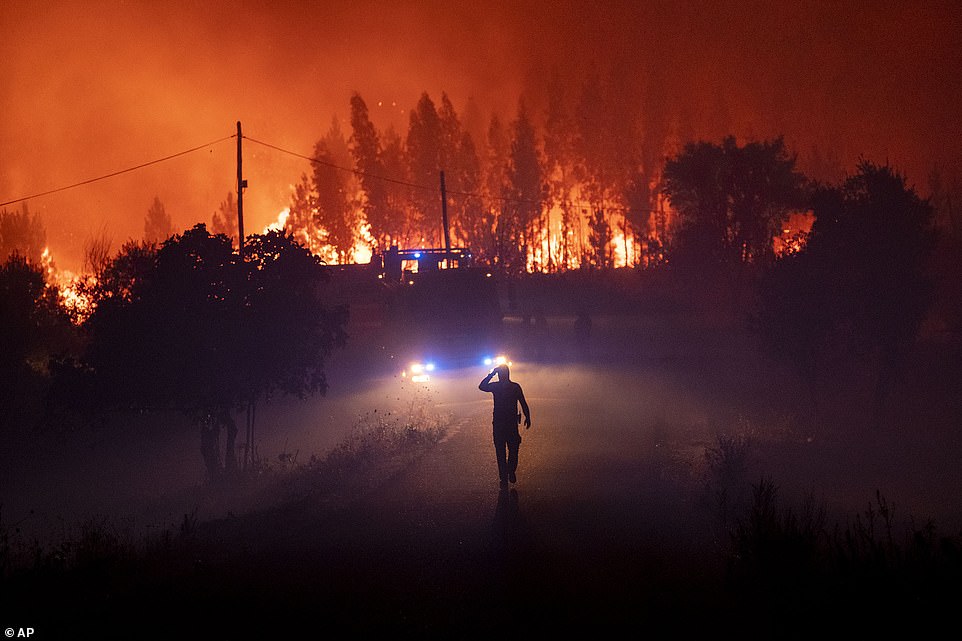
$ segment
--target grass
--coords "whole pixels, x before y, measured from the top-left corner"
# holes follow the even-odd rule
[[[962,540],[956,536],[942,536],[930,521],[904,523],[880,491],[868,508],[842,523],[829,523],[824,507],[812,498],[799,504],[785,504],[775,477],[755,477],[756,450],[771,436],[739,417],[704,446],[701,473],[692,488],[712,517],[718,566],[723,582],[707,603],[700,596],[691,613],[719,635],[750,639],[804,639],[845,634],[855,637],[897,632],[917,634],[952,622],[956,606],[962,598]],[[107,520],[88,521],[64,533],[59,544],[47,546],[21,539],[15,525],[0,522],[0,597],[6,611],[76,636],[91,622],[118,619],[128,607],[134,619],[156,606],[179,616],[198,616],[246,607],[236,601],[243,588],[225,583],[223,574],[212,573],[193,546],[198,529],[196,515],[188,513],[177,527],[149,540],[139,540]],[[349,438],[325,455],[298,464],[296,455],[282,456],[268,472],[292,500],[308,497],[340,505],[383,484],[444,438],[447,418],[432,414],[425,399],[416,397],[404,413],[371,412],[359,417]],[[689,596],[680,577],[681,589],[670,595],[647,595],[651,602],[637,605],[646,611],[673,606],[676,613],[686,612]],[[156,639],[170,634],[172,622],[156,628]]]
[[[306,465],[293,469],[287,480],[288,495],[295,499],[308,495],[324,497],[329,500],[342,499],[375,488],[414,462],[426,451],[441,441],[446,434],[449,417],[433,413],[425,392],[416,390],[405,411],[400,413],[372,411],[363,415],[356,421],[348,438],[322,457],[312,456]]]
[[[179,607],[170,620],[190,615],[204,617],[204,599],[217,604],[228,597],[204,595],[205,590],[220,591],[224,586],[214,585],[195,544],[200,527],[194,510],[185,514],[179,528],[167,529],[152,537],[135,538],[127,529],[106,518],[86,521],[64,529],[52,544],[26,539],[15,524],[5,522],[0,508],[0,599],[4,612],[32,625],[46,638],[95,636],[99,638],[170,638],[163,630],[172,623],[157,621],[155,632],[132,632],[123,626],[153,610],[152,601],[160,608]],[[343,502],[384,482],[440,441],[446,433],[446,418],[431,414],[424,399],[416,396],[402,414],[373,412],[358,419],[351,436],[324,457],[313,456],[307,464],[298,464],[295,457],[280,457],[277,465],[265,465],[255,471],[260,485],[264,480],[286,490],[288,501],[309,495],[322,501],[331,496]],[[91,624],[108,620],[117,623],[109,631]],[[239,492],[250,488],[241,482]]]
[[[774,478],[764,477],[750,483],[752,438],[743,434],[718,434],[714,443],[706,447],[702,497],[719,529],[715,538],[724,565],[727,615],[747,638],[808,639],[832,629],[834,634],[904,633],[936,632],[953,621],[955,609],[962,598],[962,535],[942,535],[930,519],[918,524],[914,519],[901,520],[880,490],[866,510],[841,523],[829,523],[824,505],[810,497],[797,505],[785,505]]]

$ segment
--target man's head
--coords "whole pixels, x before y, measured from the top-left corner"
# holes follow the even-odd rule
[[[495,368],[498,374],[499,381],[506,381],[510,380],[510,374],[509,369],[507,364],[501,364]]]

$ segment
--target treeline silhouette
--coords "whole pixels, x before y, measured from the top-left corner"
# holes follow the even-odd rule
[[[278,393],[302,396],[326,391],[325,359],[346,340],[347,309],[322,300],[322,286],[328,276],[318,258],[280,231],[248,236],[242,257],[226,236],[210,234],[203,223],[159,243],[129,241],[92,277],[76,285],[86,305],[71,318],[43,268],[16,254],[0,267],[0,321],[5,344],[1,372],[4,384],[3,411],[7,416],[32,409],[17,401],[25,397],[43,399],[38,425],[59,429],[71,429],[97,424],[110,411],[177,410],[196,422],[200,430],[203,457],[211,480],[238,470],[233,412],[247,413],[247,443],[253,443],[254,410],[258,402]],[[221,429],[226,430],[226,447],[217,452]],[[245,450],[243,467],[252,462],[252,452]]]
[[[202,224],[161,242],[129,242],[113,257],[104,249],[72,293],[86,298],[86,311],[72,318],[36,248],[44,232],[27,212],[0,212],[0,240],[12,255],[3,265],[0,319],[7,348],[1,352],[5,415],[30,417],[29,398],[44,397],[46,424],[87,423],[106,407],[180,407],[208,432],[227,429],[229,455],[204,454],[213,477],[221,467],[233,468],[234,426],[224,418],[228,409],[252,412],[257,402],[275,391],[306,394],[324,390],[324,359],[343,342],[347,310],[324,298],[317,284],[326,276],[303,225],[330,226],[326,201],[345,197],[344,174],[335,162],[317,165],[298,191],[304,208],[293,207],[285,231],[249,236],[243,260],[226,233],[210,233]],[[662,274],[665,291],[724,299],[728,314],[748,324],[769,354],[800,379],[810,393],[812,433],[819,430],[822,395],[838,388],[841,361],[859,380],[874,380],[868,423],[879,427],[893,385],[924,320],[936,309],[947,327],[959,330],[959,305],[939,296],[958,268],[945,277],[939,272],[960,245],[951,232],[938,237],[933,203],[920,197],[895,169],[865,161],[840,184],[820,184],[802,175],[781,139],[740,145],[730,136],[719,143],[688,143],[659,170],[660,189],[675,211],[670,243],[658,245],[659,259],[638,266],[637,273]],[[341,154],[355,154],[371,234],[382,245],[405,239],[404,224],[415,234],[427,233],[391,207],[393,184],[375,178],[390,174],[387,148],[395,150],[392,162],[411,170],[412,154],[422,154],[420,181],[471,147],[447,98],[438,111],[424,94],[405,144],[384,142],[368,120],[362,98],[352,98],[352,137],[339,148]],[[476,258],[506,280],[526,272],[547,200],[525,194],[546,194],[540,147],[521,109],[503,160],[516,189],[492,191],[506,197],[498,211],[488,210],[488,245],[466,232],[467,210],[454,217],[456,234],[467,243],[479,242]],[[810,233],[777,255],[773,243],[790,213],[802,210],[815,219]],[[169,230],[169,219],[159,199],[153,200],[144,228],[154,239]],[[612,245],[607,239],[580,271],[604,273]],[[452,197],[471,193],[468,183],[451,181]],[[526,218],[507,214],[508,198],[524,210]],[[427,191],[422,212],[437,198]],[[317,147],[331,150],[333,138]]]
[[[376,254],[394,245],[401,247],[444,246],[439,176],[443,171],[451,243],[471,249],[477,261],[507,273],[552,272],[581,267],[648,266],[731,251],[738,260],[758,261],[767,258],[774,240],[782,237],[790,213],[811,211],[809,198],[826,175],[839,184],[847,178],[840,166],[829,172],[810,162],[815,178],[804,175],[797,167],[797,157],[780,138],[739,144],[732,135],[713,142],[686,143],[671,132],[666,119],[645,111],[618,109],[602,86],[588,80],[579,96],[552,82],[544,113],[533,113],[521,99],[513,117],[505,122],[495,113],[486,124],[476,109],[460,115],[444,92],[437,104],[425,91],[410,114],[406,132],[376,127],[364,98],[355,92],[350,101],[350,131],[345,131],[337,117],[315,144],[312,156],[303,156],[257,140],[253,142],[312,161],[310,169],[295,184],[285,228],[331,262],[350,262],[358,244],[369,244]],[[945,196],[946,188],[934,173],[929,187]],[[217,216],[230,221],[228,199]],[[215,229],[230,234],[229,226]]]
[[[349,310],[325,296],[326,272],[315,253],[290,230],[248,236],[241,255],[229,237],[198,225],[160,242],[128,242],[78,286],[88,307],[68,309],[42,260],[17,247],[0,268],[2,417],[64,430],[94,424],[111,410],[174,409],[194,419],[201,437],[201,451],[211,481],[242,471],[250,455],[237,462],[233,415],[246,415],[252,431],[255,406],[274,394],[322,394],[328,381],[325,366],[334,350],[351,342],[345,331]],[[677,213],[677,230],[668,258],[634,270],[581,269],[589,284],[637,276],[636,288],[658,282],[662,292],[692,299],[680,314],[714,313],[750,328],[765,351],[807,385],[812,406],[811,435],[823,428],[823,396],[844,386],[843,376],[873,380],[865,424],[883,428],[886,403],[926,320],[935,312],[957,334],[962,317],[957,300],[946,300],[946,285],[958,280],[958,238],[936,233],[934,204],[920,197],[895,169],[866,162],[840,184],[815,184],[800,176],[780,140],[742,146],[728,138],[720,143],[691,143],[664,165],[665,191]],[[721,546],[725,565],[723,589],[695,580],[705,568],[678,573],[675,592],[651,601],[679,613],[699,608],[720,623],[757,633],[756,621],[783,636],[804,636],[833,616],[852,630],[884,628],[890,621],[879,613],[902,609],[897,622],[923,626],[938,620],[958,595],[959,541],[940,537],[928,525],[912,530],[904,541],[893,533],[885,500],[850,527],[827,532],[819,512],[796,512],[778,503],[774,483],[763,479],[730,526]],[[68,578],[112,595],[117,576],[135,589],[118,592],[132,614],[144,611],[142,595],[162,591],[161,601],[210,611],[196,599],[198,569],[192,547],[168,544],[141,556],[93,531],[94,553],[77,543],[77,558],[67,561],[61,552],[36,554],[34,571],[7,581],[14,602],[26,608],[48,585],[34,577]],[[776,255],[770,242],[787,212],[806,207],[815,219],[810,235],[787,252]],[[49,594],[47,604],[65,605],[65,621],[97,619],[98,612],[63,587]],[[737,447],[716,455],[716,470],[738,464]],[[508,268],[521,263],[497,259],[502,279],[528,278]],[[260,593],[262,584],[235,584],[234,596]],[[163,227],[165,217],[155,202],[150,229]],[[224,587],[226,577],[212,573],[203,587]],[[277,606],[279,615],[294,615],[294,606]],[[215,612],[236,607],[223,598]],[[226,449],[219,449],[221,431],[226,431]],[[634,303],[619,300],[622,311]]]

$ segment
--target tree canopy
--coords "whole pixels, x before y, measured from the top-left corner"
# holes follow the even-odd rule
[[[795,158],[788,153],[781,138],[739,146],[734,137],[728,136],[720,145],[704,141],[688,143],[680,153],[666,161],[663,174],[664,190],[680,218],[679,230],[673,241],[673,256],[690,262],[716,264],[767,263],[774,258],[772,242],[790,212],[806,207],[805,178],[795,168]]]
[[[346,309],[329,309],[319,297],[319,286],[325,276],[318,259],[288,236],[276,231],[250,237],[243,262],[226,235],[210,234],[202,223],[156,246],[128,244],[112,261],[95,293],[95,308],[86,325],[91,341],[84,359],[104,387],[113,390],[111,404],[142,407],[175,407],[188,412],[202,411],[211,406],[237,407],[277,391],[301,395],[325,391],[324,360],[345,338]]]
[[[171,236],[174,231],[170,216],[160,198],[155,196],[153,201],[147,212],[145,219],[145,231],[144,236],[145,240],[152,242],[162,242]]]
[[[835,186],[819,186],[813,198],[814,226],[803,251],[780,258],[762,281],[756,325],[772,354],[793,366],[809,387],[815,403],[819,383],[843,359],[857,358],[875,371],[876,383],[870,421],[878,426],[883,402],[931,304],[933,281],[926,262],[934,247],[933,208],[906,184],[903,176],[891,168],[863,161],[855,174]]]
[[[35,264],[39,263],[46,244],[46,231],[40,219],[38,214],[31,214],[25,201],[19,211],[10,211],[3,209],[0,213],[0,261],[4,261],[13,254],[18,254]]]

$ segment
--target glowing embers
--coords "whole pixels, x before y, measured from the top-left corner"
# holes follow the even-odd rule
[[[436,367],[433,362],[413,362],[401,374],[403,378],[407,378],[416,383],[422,383],[430,381],[431,372],[435,371]]]

